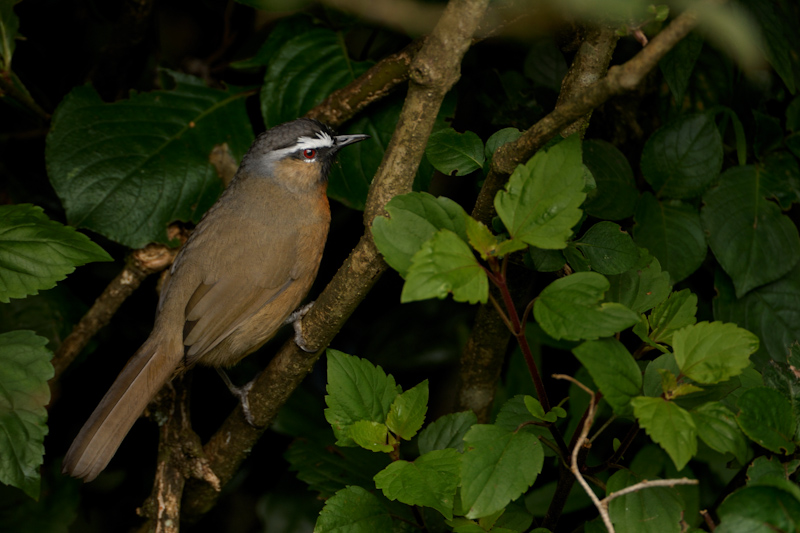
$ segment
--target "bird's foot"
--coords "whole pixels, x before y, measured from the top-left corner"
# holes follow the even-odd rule
[[[256,423],[251,411],[249,401],[249,393],[254,383],[258,376],[244,385],[240,387],[234,385],[225,371],[221,368],[217,368],[216,370],[232,394],[239,399],[243,412],[245,418],[248,424],[254,428],[259,429],[263,429],[265,426]]]
[[[293,313],[287,318],[286,323],[292,323],[295,333],[295,342],[300,349],[308,353],[313,353],[317,350],[309,349],[303,337],[302,323],[302,319],[310,310],[313,306],[315,302],[313,301],[303,306]]]

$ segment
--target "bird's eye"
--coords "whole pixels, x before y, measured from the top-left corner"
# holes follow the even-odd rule
[[[305,158],[310,160],[315,158],[316,154],[316,150],[314,149],[306,149],[303,151],[303,155]]]

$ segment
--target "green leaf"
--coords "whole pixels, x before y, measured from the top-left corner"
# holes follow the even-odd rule
[[[703,38],[695,33],[691,33],[676,44],[659,62],[660,69],[676,103],[676,107],[680,109],[683,104],[684,96],[689,85],[689,79],[703,47]]]
[[[396,397],[390,408],[386,422],[386,424],[393,433],[402,439],[409,440],[415,436],[424,423],[428,405],[428,381],[426,380],[421,383]]]
[[[134,94],[129,99],[106,104],[91,87],[77,87],[66,96],[55,112],[47,141],[45,154],[50,181],[63,204],[70,224],[90,229],[131,248],[139,248],[150,242],[168,242],[166,227],[176,220],[197,222],[222,191],[222,183],[208,158],[215,145],[227,143],[235,159],[239,162],[254,138],[244,103],[245,92],[213,89],[204,86],[200,80],[183,74],[169,73],[177,84],[173,90]]]
[[[621,496],[612,500],[609,504],[608,510],[617,533],[679,533],[681,529],[680,525],[684,506],[682,499],[676,490],[670,487],[651,487]],[[618,470],[608,480],[605,494],[610,495],[644,480],[638,478],[634,473],[627,470]]]
[[[649,323],[651,330],[649,337],[655,342],[672,345],[673,333],[685,327],[696,323],[697,303],[697,296],[688,289],[683,289],[677,292],[672,292],[666,300],[655,307],[650,314]]]
[[[563,249],[572,233],[572,228],[581,218],[580,206],[586,195],[582,191],[584,184],[580,140],[576,134],[546,151],[539,151],[524,165],[519,165],[510,178],[505,189],[496,195],[494,204],[498,214],[513,238],[544,249]]]
[[[376,217],[372,226],[372,232],[376,245],[389,265],[399,272],[401,276],[406,277],[413,257],[430,238],[440,229],[448,229],[459,235],[463,240],[467,242],[466,222],[469,217],[461,206],[446,197],[437,198],[425,192],[413,192],[392,198],[385,207],[390,217]]]
[[[727,408],[718,402],[711,402],[697,408],[691,412],[699,437],[711,448],[721,453],[732,453],[741,463],[745,462],[748,449],[747,443],[736,421],[735,415]]]
[[[700,267],[706,256],[707,246],[698,211],[693,207],[678,201],[661,202],[649,193],[644,193],[638,201],[634,217],[633,238],[637,245],[645,248],[658,259],[663,270],[669,272],[672,284],[676,283],[684,279]]]
[[[640,248],[638,250],[640,256],[639,263],[629,270],[621,274],[607,277],[611,287],[604,297],[606,301],[621,303],[635,312],[643,313],[665,300],[670,292],[669,273],[661,271],[660,263],[644,249]]]
[[[470,245],[481,255],[482,259],[486,260],[490,257],[502,257],[510,253],[524,249],[529,246],[525,243],[514,239],[506,240],[500,240],[495,236],[491,232],[484,224],[470,217],[467,217],[467,233]]]
[[[672,342],[676,361],[682,373],[697,382],[707,384],[719,383],[741,373],[743,369],[749,365],[749,356],[758,349],[758,338],[750,332],[730,323],[714,322],[701,322],[676,331],[673,335]]]
[[[642,172],[647,182],[653,187],[657,196],[681,199],[699,196],[718,176],[722,166],[723,151],[722,140],[712,116],[708,114],[689,114],[680,116],[659,129],[648,139],[643,150],[641,164]]]
[[[328,407],[325,411],[325,418],[331,425],[338,440],[337,444],[342,446],[353,445],[354,441],[350,438],[349,429],[352,424],[360,420],[374,421],[383,424],[392,404],[401,391],[392,376],[387,376],[381,367],[376,367],[369,361],[334,350],[327,349],[328,375],[327,394],[325,400]]]
[[[472,425],[477,424],[477,417],[473,411],[466,411],[464,412],[454,413],[443,416],[429,425],[419,433],[418,444],[420,453],[425,454],[432,451],[448,448],[453,448],[462,453],[464,448],[463,437]]]
[[[401,295],[401,302],[405,303],[434,297],[442,299],[451,293],[456,301],[474,303],[488,301],[488,277],[469,247],[458,235],[447,229],[442,229],[429,240],[423,244],[421,249],[413,257]]]
[[[40,207],[27,204],[0,206],[0,302],[8,303],[10,298],[22,298],[28,295],[38,294],[39,290],[49,289],[55,286],[56,282],[62,280],[78,266],[95,261],[111,261],[112,259],[102,248],[74,229],[49,219]]]
[[[715,276],[715,287],[719,296],[714,300],[714,318],[728,322],[733,322],[757,335],[761,341],[761,348],[758,352],[762,361],[768,357],[777,360],[784,360],[789,346],[800,338],[800,322],[796,318],[800,313],[800,266],[793,269],[789,274],[774,282],[760,287],[749,292],[741,299],[736,298],[733,285],[729,278],[719,269]]]
[[[753,486],[743,488],[728,496],[720,505],[717,510],[721,523],[714,532],[727,533],[771,533],[777,531],[796,531],[800,520],[800,502],[792,492],[779,487],[771,486]]]
[[[0,482],[22,489],[30,497],[38,500],[40,491],[40,476],[39,469],[43,462],[45,436],[48,432],[46,407],[50,401],[50,389],[47,381],[55,375],[50,360],[53,354],[46,349],[47,339],[40,337],[29,331],[13,331],[0,334],[0,389],[3,393],[0,397]]]
[[[681,470],[697,452],[697,430],[693,419],[690,413],[672,402],[661,398],[643,397],[638,397],[631,400],[635,416],[648,435],[668,453],[675,465],[676,469]]]
[[[556,414],[552,412],[546,413],[545,412],[539,400],[531,396],[525,395],[524,400],[525,406],[533,417],[548,422],[554,422],[557,418]]]
[[[637,323],[639,319],[638,315],[623,305],[616,303],[600,303],[604,293],[611,285],[602,275],[592,272],[576,273],[553,282],[542,291],[534,306],[534,317],[543,330],[555,339],[588,340],[610,336]]]
[[[379,453],[391,453],[394,449],[392,445],[388,444],[388,428],[385,424],[368,420],[359,420],[349,425],[349,435],[356,444],[361,447],[368,450]]]
[[[618,340],[611,338],[595,341],[587,341],[572,350],[576,357],[586,368],[607,401],[617,415],[626,416],[632,414],[631,399],[642,394],[642,373],[632,356]]]
[[[328,499],[318,518],[313,533],[340,533],[345,531],[349,533],[374,533],[380,531],[392,531],[392,521],[388,512],[382,504],[380,499],[361,487],[351,486],[339,491],[332,497]]]
[[[435,132],[430,135],[425,152],[426,156],[435,169],[446,175],[463,176],[481,168],[485,160],[483,143],[475,132],[468,131],[461,133],[449,128]]]
[[[567,262],[563,254],[560,250],[545,250],[534,247],[529,247],[530,261],[532,262],[534,270],[541,272],[553,272],[561,270]]]
[[[789,5],[762,0],[750,0],[743,5],[752,12],[753,20],[757,22],[760,27],[764,42],[760,43],[764,48],[764,52],[767,59],[786,85],[789,91],[794,94],[800,81],[798,77],[798,61],[796,52],[798,45],[795,22],[795,13]]]
[[[15,41],[19,26],[19,20],[14,11],[14,6],[22,0],[2,0],[0,3],[0,71],[8,73],[11,69],[12,58],[15,46]]]
[[[711,248],[720,264],[733,281],[737,297],[741,297],[754,288],[776,280],[790,271],[800,260],[800,237],[794,223],[786,216],[782,214],[779,207],[765,199],[761,188],[764,175],[751,166],[731,168],[721,176],[721,184],[703,196],[704,205],[701,214],[702,222]]]
[[[574,242],[569,242],[566,248],[562,252],[563,256],[567,261],[574,272],[587,272],[591,271],[591,264]]]
[[[800,166],[795,156],[786,151],[776,151],[766,155],[763,159],[756,164],[756,171],[761,180],[760,183],[762,192],[766,198],[774,197],[784,211],[791,208],[792,204],[800,202]]]
[[[797,423],[788,400],[778,391],[765,387],[755,387],[742,392],[737,401],[737,421],[741,429],[749,438],[765,448],[775,453],[793,453],[795,449],[794,437]]]
[[[495,425],[474,425],[464,437],[467,447],[462,460],[461,496],[464,507],[469,509],[465,517],[473,519],[489,515],[503,508],[517,498],[531,486],[540,472],[543,464],[544,453],[536,435],[524,428],[513,433]]]
[[[434,450],[421,456],[412,463],[405,461],[395,461],[375,476],[376,487],[382,490],[385,496],[391,500],[396,500],[409,505],[416,505],[435,508],[447,519],[453,519],[453,504],[460,477],[462,455],[454,449]]]
[[[800,423],[800,344],[794,343],[790,348],[788,355],[780,361],[770,361],[764,367],[762,371],[764,385],[779,391],[790,402],[795,419]]]
[[[639,193],[637,189],[633,172],[627,159],[614,145],[602,140],[588,140],[583,142],[583,162],[589,169],[594,177],[596,184],[596,188],[589,192],[583,207],[586,213],[595,217],[608,220],[620,220],[632,216]]]
[[[327,446],[323,441],[296,439],[284,455],[290,465],[290,470],[296,471],[298,478],[309,485],[309,489],[319,492],[321,497],[329,498],[337,491],[351,485],[356,485],[369,489],[374,488],[373,476],[388,465],[391,460],[388,454],[376,454],[361,448],[342,448]]]
[[[494,152],[503,145],[515,141],[522,136],[522,132],[516,128],[510,127],[508,128],[504,128],[492,134],[486,142],[484,150],[485,159],[487,162],[491,162]]]
[[[261,109],[265,124],[270,127],[296,119],[321,102],[336,89],[346,86],[367,70],[373,63],[352,61],[348,56],[343,36],[333,30],[317,27],[290,36],[278,35],[270,38],[282,40],[268,59],[261,92]],[[268,40],[264,46],[275,46]]]
[[[639,259],[639,251],[628,234],[622,230],[620,226],[612,222],[602,221],[594,225],[579,239],[574,241],[589,261],[593,270],[605,275],[616,275],[625,272],[636,265]]]
[[[790,476],[792,476],[800,465],[796,459],[786,463],[781,463],[778,458],[773,456],[769,457],[762,456],[755,458],[747,469],[747,473],[748,485],[760,483],[769,478],[785,480],[790,480]]]

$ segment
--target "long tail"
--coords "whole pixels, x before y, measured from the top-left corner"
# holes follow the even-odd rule
[[[116,452],[122,441],[150,401],[172,376],[182,357],[181,350],[170,350],[167,343],[157,343],[151,336],[128,362],[76,437],[65,457],[63,464],[63,472],[77,478],[83,478],[86,482],[91,481],[105,468]]]

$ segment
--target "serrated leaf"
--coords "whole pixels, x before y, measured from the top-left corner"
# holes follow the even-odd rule
[[[417,458],[413,463],[405,461],[395,461],[375,476],[375,486],[382,490],[385,496],[391,500],[396,500],[409,505],[416,505],[435,508],[447,519],[453,519],[453,507],[456,491],[460,478],[462,455],[452,448],[432,451]]]
[[[55,375],[50,360],[53,354],[45,348],[48,340],[30,331],[14,331],[0,334],[0,389],[3,393],[0,397],[0,482],[20,488],[33,499],[39,499],[40,478],[39,467],[43,464],[44,438],[48,433],[46,405],[50,403],[50,389],[47,381]]]
[[[639,319],[638,315],[623,305],[616,303],[599,303],[610,286],[608,280],[599,274],[591,272],[573,274],[555,281],[544,289],[534,305],[534,317],[545,332],[556,339],[589,340],[612,335],[637,323]]]
[[[380,531],[392,531],[392,519],[379,498],[360,487],[351,486],[339,491],[332,497],[328,499],[318,518],[313,533],[340,533],[344,531],[351,533],[374,533]]]
[[[596,341],[587,341],[572,350],[576,357],[586,368],[605,398],[612,407],[615,413],[622,416],[630,415],[632,411],[630,403],[632,398],[642,393],[642,374],[638,366],[630,353],[618,340],[612,338]]]
[[[463,437],[472,425],[477,424],[477,417],[473,411],[466,411],[464,412],[454,413],[443,416],[429,425],[420,432],[418,440],[419,452],[423,454],[436,450],[448,448],[453,448],[463,453]]]
[[[682,499],[674,487],[651,487],[646,489],[633,492],[614,499],[609,503],[609,513],[617,533],[677,533],[681,531],[680,524],[684,507]],[[626,470],[619,470],[608,479],[605,493],[609,495],[642,481],[633,472]]]
[[[602,221],[594,225],[579,239],[574,241],[589,261],[593,270],[605,275],[615,275],[620,274],[634,267],[639,259],[639,251],[629,235],[622,230],[620,226],[612,222]]]
[[[582,191],[584,184],[580,140],[576,134],[546,151],[540,151],[525,164],[517,167],[511,176],[504,190],[498,192],[494,202],[498,214],[513,238],[544,249],[563,249],[572,233],[572,228],[581,218],[580,206],[586,196]]]
[[[428,381],[426,380],[421,383],[396,397],[390,408],[389,413],[387,417],[386,424],[393,433],[402,439],[409,440],[415,436],[424,423],[428,405]]]
[[[742,464],[746,460],[747,450],[747,443],[737,423],[734,413],[718,402],[710,402],[695,409],[691,413],[694,419],[699,438],[711,448],[721,453],[732,453]]]
[[[511,432],[495,425],[474,425],[464,437],[467,447],[462,460],[461,496],[464,507],[469,509],[465,517],[474,519],[489,515],[503,508],[518,497],[532,485],[542,468],[544,456],[542,447],[535,434],[523,428],[515,432]]]
[[[386,454],[377,454],[357,447],[341,448],[328,446],[323,442],[312,440],[296,439],[284,455],[290,466],[290,470],[297,472],[297,478],[308,484],[310,489],[319,492],[321,497],[329,498],[337,491],[351,485],[356,485],[370,489],[374,487],[373,476],[388,465],[392,458]]]
[[[349,436],[358,446],[376,453],[388,453],[392,452],[394,448],[388,442],[388,428],[385,424],[368,420],[358,420],[349,426]]]
[[[502,257],[510,253],[527,248],[528,245],[523,242],[512,239],[500,241],[484,224],[470,217],[467,217],[467,233],[470,245],[481,255],[482,259],[486,260],[490,257]]]
[[[764,478],[775,478],[785,480],[789,480],[800,465],[796,459],[782,464],[778,458],[773,456],[768,457],[762,456],[754,459],[747,469],[747,478],[748,484],[757,483]]]
[[[177,220],[197,222],[205,211],[215,202],[222,189],[222,183],[208,158],[215,145],[226,143],[238,162],[251,144],[253,134],[244,104],[245,91],[210,89],[200,80],[184,74],[170,73],[177,83],[173,90],[134,94],[129,99],[106,104],[91,87],[77,87],[65,97],[54,114],[45,152],[49,178],[65,208],[69,224],[90,229],[129,247],[139,248],[150,242],[168,242],[167,226]]]
[[[461,237],[464,241],[468,240],[466,226],[469,217],[461,206],[446,197],[436,197],[424,192],[413,192],[392,198],[385,207],[390,217],[376,217],[372,226],[372,232],[375,243],[389,265],[399,272],[401,276],[406,277],[414,254],[418,252],[424,243],[430,239],[441,229],[449,229]]]
[[[627,159],[614,145],[602,140],[586,140],[583,144],[583,162],[589,169],[594,177],[596,184],[596,188],[588,193],[583,208],[587,214],[599,218],[609,220],[620,220],[632,216],[639,193],[637,189],[633,172]]]
[[[719,174],[722,166],[723,150],[721,137],[712,116],[708,114],[690,114],[680,116],[655,132],[646,142],[642,155],[641,166],[644,177],[659,197],[682,199],[699,196]]]
[[[765,387],[754,387],[745,391],[738,397],[737,404],[738,412],[736,418],[739,426],[746,435],[761,446],[775,453],[780,453],[792,454],[795,449],[794,437],[797,423],[788,400],[776,390]]]
[[[681,470],[697,452],[697,431],[691,414],[674,403],[660,398],[644,397],[640,396],[631,400],[635,415],[641,427],[643,427],[648,435],[667,452],[674,463],[677,470]]]
[[[38,294],[39,290],[49,289],[55,286],[56,282],[62,280],[78,266],[95,261],[111,261],[112,259],[101,247],[94,243],[86,236],[69,227],[49,219],[40,207],[27,204],[0,206],[0,302],[8,303],[10,298],[22,298],[28,295]]]
[[[485,160],[483,143],[476,133],[469,131],[461,133],[449,128],[436,131],[430,135],[425,152],[428,161],[440,172],[446,175],[463,176],[481,168]]]
[[[611,288],[605,293],[605,300],[620,303],[637,313],[643,313],[666,299],[671,289],[668,272],[662,272],[660,264],[657,259],[649,254],[645,249],[639,248],[640,262],[629,270],[619,275],[607,277]]]
[[[673,335],[672,343],[676,361],[682,373],[697,382],[707,384],[719,383],[741,373],[750,363],[749,358],[758,348],[758,338],[750,332],[730,323],[714,322],[701,322],[676,331]]]
[[[706,257],[707,247],[699,213],[696,208],[679,201],[659,201],[649,193],[645,193],[639,198],[634,216],[633,238],[636,244],[647,249],[659,262],[663,270],[668,272],[673,284],[681,281],[698,269]]]
[[[709,191],[703,196],[704,206],[701,212],[702,223],[707,235],[709,245],[720,264],[732,279],[736,289],[736,295],[740,298],[756,287],[775,281],[790,271],[800,260],[800,237],[796,226],[788,217],[782,214],[778,206],[764,198],[762,187],[763,175],[751,166],[730,168],[721,177],[719,186]],[[774,257],[780,257],[781,261],[774,261]]]
[[[447,229],[441,229],[429,240],[423,244],[421,248],[413,257],[401,295],[401,302],[405,303],[413,301],[434,298],[442,299],[451,293],[455,301],[474,303],[488,301],[488,277],[469,247],[459,236]]]
[[[649,337],[655,342],[671,345],[674,332],[685,327],[696,323],[697,301],[697,296],[688,289],[684,289],[680,291],[671,293],[667,299],[652,310],[649,317],[649,323],[651,330]]]
[[[345,446],[355,444],[349,433],[349,427],[360,419],[383,424],[393,401],[401,391],[392,376],[387,376],[381,367],[376,367],[368,361],[331,349],[327,349],[328,375],[327,394],[325,400],[328,407],[325,411],[325,418],[331,425],[338,440],[336,444]]]
[[[296,34],[287,39],[282,35],[275,35],[281,41],[269,58],[261,91],[261,109],[265,124],[270,127],[296,119],[321,102],[335,90],[345,86],[367,70],[373,63],[353,61],[349,58],[343,37],[335,31],[326,28],[312,27],[307,31]]]

